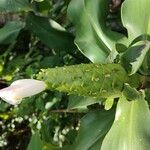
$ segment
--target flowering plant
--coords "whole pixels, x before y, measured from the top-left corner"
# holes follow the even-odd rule
[[[26,149],[43,149],[88,150],[149,150],[150,144],[149,140],[150,136],[150,112],[149,108],[150,92],[150,9],[150,0],[114,0],[110,1],[106,0],[55,0],[51,1],[47,0],[24,0],[20,1],[14,0],[5,1],[0,1],[0,12],[12,14],[11,18],[5,25],[5,19],[0,30],[0,43],[6,51],[2,52],[0,71],[2,80],[1,85],[5,87],[0,90],[0,96],[6,103],[2,101],[0,105],[0,116],[2,127],[2,133],[0,146],[3,146],[12,145],[12,132],[15,137],[19,137],[13,149]],[[23,139],[20,145],[20,135],[29,135]],[[22,52],[18,45],[22,44],[19,40],[23,41]],[[26,147],[22,148],[21,146],[26,140]],[[17,105],[14,107],[8,104]],[[4,125],[7,124],[7,129]]]

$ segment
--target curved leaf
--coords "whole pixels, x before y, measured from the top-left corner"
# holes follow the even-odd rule
[[[128,36],[130,40],[131,41],[137,37],[143,34],[150,34],[150,0],[131,0],[125,0],[122,6],[122,16],[121,14],[123,25],[127,28],[128,32]]]
[[[141,66],[143,62],[145,57],[149,51],[150,49],[150,42],[148,41],[144,42],[146,41],[141,41],[143,42],[139,42],[128,48],[127,51],[125,51],[121,58],[122,64],[126,70],[127,70],[130,75],[131,75],[137,72]],[[146,65],[145,63],[145,66],[148,66],[148,64]]]
[[[75,42],[78,47],[85,56],[89,58],[92,62],[97,63],[106,63],[107,61],[112,62],[112,61],[116,55],[115,47],[115,43],[119,40],[123,38],[123,36],[118,33],[113,32],[107,29],[106,25],[106,19],[109,8],[109,1],[105,0],[94,0],[96,1],[90,0],[72,0],[69,6],[68,10],[68,14],[76,28],[76,37]],[[113,51],[112,55],[108,58],[109,55],[111,51]]]
[[[149,150],[150,144],[149,140],[150,138],[150,125],[149,127],[150,121],[150,113],[149,108],[147,103],[144,99],[144,95],[140,95],[139,98],[133,101],[127,101],[125,97],[123,95],[120,99],[118,103],[115,118],[115,120],[110,130],[105,137],[103,142],[101,150]]]
[[[62,27],[59,24],[52,20],[44,17],[37,16],[31,13],[30,13],[27,18],[27,28],[36,35],[37,35],[44,44],[51,48],[62,50],[71,50],[75,49],[74,41],[74,37],[69,33]]]

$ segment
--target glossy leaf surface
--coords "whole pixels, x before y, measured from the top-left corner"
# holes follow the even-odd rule
[[[142,150],[149,150],[150,144],[149,140],[150,138],[150,125],[149,127],[150,121],[150,113],[149,108],[147,103],[144,99],[143,95],[141,94],[138,99],[131,101],[127,101],[125,97],[123,95],[120,99],[118,103],[115,118],[115,120],[111,128],[108,133],[104,139],[101,150],[137,150],[135,149]]]
[[[124,66],[130,75],[131,75],[137,72],[141,66],[147,54],[150,49],[150,42],[148,41],[144,41],[137,43],[127,49],[127,50],[122,56],[122,60],[121,58],[122,62],[123,66]],[[148,64],[146,65],[144,66],[146,66],[150,65]]]
[[[101,63],[112,62],[112,61],[116,55],[115,47],[115,43],[124,37],[118,33],[113,32],[107,29],[106,24],[106,19],[109,9],[109,1],[103,0],[95,0],[93,3],[93,0],[72,0],[69,6],[68,13],[71,20],[75,26],[76,28],[76,37],[75,42],[78,47],[85,56],[89,58],[92,62],[97,63]],[[113,52],[111,56],[109,57],[108,57],[111,51]]]

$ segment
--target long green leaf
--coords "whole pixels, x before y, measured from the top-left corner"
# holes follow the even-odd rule
[[[118,103],[116,113],[115,120],[110,130],[105,137],[103,142],[101,150],[149,150],[150,146],[150,141],[149,143],[150,135],[150,125],[149,127],[150,121],[150,113],[149,108],[147,103],[144,99],[143,95],[141,94],[138,99],[131,101],[127,101],[125,97],[123,95],[120,99]]]
[[[107,111],[101,110],[102,111],[97,111],[88,113],[88,114],[81,119],[81,123],[78,135],[74,143],[69,149],[74,150],[100,150],[101,144],[104,137],[106,133],[107,133],[111,126],[114,119],[114,110]]]
[[[89,58],[92,62],[97,63],[105,63],[108,61],[112,61],[116,55],[115,48],[115,43],[119,40],[123,38],[123,36],[118,33],[113,32],[107,29],[106,24],[106,20],[107,14],[109,10],[109,1],[105,0],[94,0],[96,1],[90,0],[72,0],[69,6],[68,10],[68,14],[69,16],[76,28],[76,37],[75,42],[78,47],[85,56]],[[108,58],[109,55],[112,50],[113,54]]]
[[[44,17],[37,16],[31,13],[30,13],[27,18],[27,28],[37,36],[39,37],[42,42],[46,45],[51,48],[62,50],[71,50],[75,49],[74,41],[74,37],[69,33],[62,27],[59,24],[52,20]]]

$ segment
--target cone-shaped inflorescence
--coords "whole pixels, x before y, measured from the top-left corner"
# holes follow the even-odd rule
[[[119,97],[121,92],[123,88],[124,83],[128,80],[128,76],[125,70],[118,64],[107,64],[103,65],[97,64],[83,64],[79,65],[69,66],[40,70],[42,71],[37,75],[38,80],[42,80],[47,84],[47,88],[51,90],[57,90],[62,92],[66,92],[69,94],[75,94],[84,96],[88,96],[92,97],[99,98],[101,97],[106,98],[110,96],[117,97]]]

